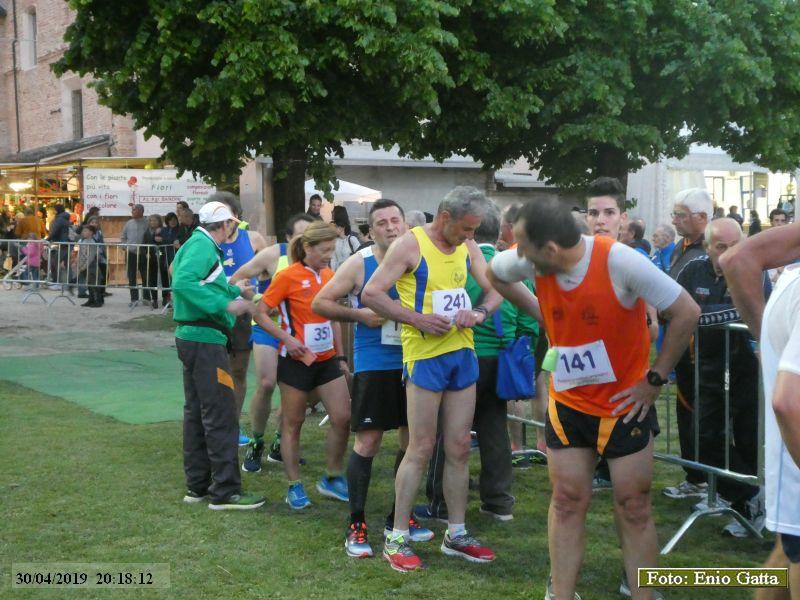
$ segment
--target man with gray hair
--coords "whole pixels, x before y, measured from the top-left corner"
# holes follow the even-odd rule
[[[393,569],[404,572],[422,569],[422,562],[409,545],[409,520],[424,468],[430,459],[435,442],[440,412],[446,459],[443,478],[444,494],[448,509],[448,528],[441,546],[442,553],[475,562],[490,562],[496,557],[492,551],[466,532],[465,519],[469,473],[470,430],[475,410],[478,365],[472,328],[484,322],[500,304],[500,297],[486,278],[486,260],[473,238],[490,205],[484,194],[474,187],[461,186],[454,189],[444,198],[432,223],[413,229],[394,242],[362,292],[362,303],[384,318],[402,323],[401,340],[407,394],[409,445],[397,471],[395,483],[396,497],[393,531],[386,538],[383,555]],[[469,273],[483,292],[481,303],[474,308],[466,288]],[[394,302],[387,292],[395,285],[401,303]]]
[[[740,317],[732,302],[719,260],[723,254],[743,240],[744,236],[738,222],[731,218],[719,218],[708,223],[704,236],[704,244],[707,254],[688,261],[675,278],[701,307],[698,335],[699,351],[696,356],[693,345],[685,351],[676,368],[680,392],[699,414],[699,458],[703,463],[745,474],[756,474],[758,447],[757,437],[759,364],[753,350],[752,337],[748,332],[730,331],[728,344],[730,388],[730,439],[726,439],[728,429],[725,406],[725,331],[717,326],[725,323],[740,322]],[[752,524],[759,532],[764,526],[764,500],[758,487],[726,478],[718,478],[718,493]],[[725,533],[738,537],[747,537],[748,531],[734,518],[724,529]],[[695,399],[695,361],[699,361],[699,398]],[[765,274],[762,282],[765,298],[772,289]],[[729,465],[725,465],[726,443],[728,447]]]
[[[406,222],[408,229],[411,229],[418,226],[423,227],[426,223],[426,219],[425,215],[422,211],[418,210],[411,210],[406,213]]]
[[[670,224],[660,224],[653,233],[653,244],[656,249],[651,259],[656,266],[665,273],[669,274],[671,258],[675,247],[675,230]]]
[[[703,238],[706,226],[710,221],[713,214],[713,202],[707,191],[702,188],[690,188],[680,192],[676,195],[672,214],[672,221],[678,233],[682,238],[677,244],[671,259],[670,272],[676,275],[686,263],[696,257],[704,255]]]
[[[130,302],[129,307],[133,308],[139,299],[139,290],[137,286],[137,269],[143,285],[147,280],[147,254],[140,246],[143,242],[144,236],[148,229],[148,221],[144,216],[144,208],[140,203],[131,208],[132,218],[126,222],[121,234],[120,244],[128,244],[127,249],[127,274],[130,290]],[[150,301],[150,290],[143,290],[144,300]]]

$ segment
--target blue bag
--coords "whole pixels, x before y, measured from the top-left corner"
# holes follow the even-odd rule
[[[531,350],[531,340],[529,336],[521,336],[499,352],[496,391],[499,398],[505,400],[517,400],[531,398],[535,396],[535,360]],[[499,311],[492,315],[496,332],[499,338],[503,339],[503,330]]]

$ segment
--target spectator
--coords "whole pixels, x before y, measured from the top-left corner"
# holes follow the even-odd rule
[[[658,226],[653,234],[653,244],[655,247],[655,252],[652,257],[652,262],[662,270],[669,275],[671,258],[675,247],[675,230],[670,224],[663,224]]]
[[[36,215],[33,207],[27,205],[23,210],[23,216],[17,218],[14,232],[17,238],[22,240],[29,239],[29,234],[33,233],[37,236],[33,239],[43,239],[46,235],[46,230],[43,222]]]
[[[176,249],[183,245],[191,236],[194,229],[198,226],[197,217],[189,208],[187,203],[183,202],[179,202],[176,210],[178,222],[177,233],[177,242]]]
[[[643,245],[644,237],[644,229],[637,221],[633,220],[621,227],[619,241],[639,252],[646,257],[650,258],[649,254]]]
[[[155,214],[148,217],[148,228],[145,233],[143,239],[143,243],[148,245],[144,254],[145,260],[145,267],[147,276],[143,296],[145,300],[150,301],[154,309],[158,309],[159,267],[161,263],[159,246],[162,239],[161,234],[163,226],[161,215]],[[168,278],[166,273],[161,273],[162,286],[167,287],[163,282],[167,282]],[[162,299],[165,303],[166,292],[162,291]]]
[[[107,251],[101,225],[101,220],[99,210],[87,220],[86,225],[94,226],[96,230],[93,236],[94,241],[100,245],[99,253],[98,278],[99,292],[103,298],[112,295],[106,289],[108,262]]]
[[[120,240],[120,244],[128,244],[126,255],[126,266],[128,281],[130,289],[130,302],[129,307],[133,308],[139,299],[139,291],[137,283],[137,270],[143,284],[147,281],[146,254],[140,247],[143,242],[145,234],[148,228],[148,221],[144,217],[144,206],[137,204],[131,210],[132,217],[124,226]],[[149,298],[149,292],[146,292],[145,298]]]
[[[727,217],[733,219],[743,228],[743,218],[738,212],[738,207],[732,204],[729,208],[729,212]]]
[[[762,228],[760,218],[756,210],[750,210],[750,221],[748,231],[748,237],[755,235],[761,232]]]
[[[756,474],[758,447],[758,395],[759,365],[753,349],[753,339],[747,332],[733,331],[729,333],[730,381],[729,391],[730,405],[729,421],[726,420],[725,401],[726,376],[725,371],[726,334],[722,329],[710,326],[741,320],[731,300],[726,281],[719,265],[719,257],[744,238],[739,222],[732,219],[718,219],[708,225],[704,237],[707,254],[688,262],[677,275],[677,280],[700,306],[702,311],[698,331],[699,354],[695,354],[695,346],[688,348],[676,367],[679,378],[679,393],[699,410],[699,459],[706,464],[725,469],[726,437],[730,426],[729,458],[731,471],[747,474]],[[727,478],[718,478],[719,493],[759,531],[764,528],[764,507],[759,488]],[[734,519],[723,530],[738,537],[748,537],[748,532]],[[699,398],[695,401],[695,360],[699,360]],[[764,296],[768,296],[772,286],[764,275]]]
[[[648,257],[652,254],[652,247],[649,241],[645,235],[647,230],[646,223],[644,219],[640,217],[636,217],[631,220],[636,223],[641,227],[642,231],[642,238],[639,242],[639,246],[643,249]]]
[[[669,274],[674,280],[689,261],[706,255],[704,243],[705,229],[710,221],[709,217],[712,213],[712,199],[704,188],[691,188],[679,192],[676,196],[672,214],[673,224],[682,238],[676,245],[671,257]],[[676,399],[676,413],[681,457],[687,460],[694,460],[695,456],[692,421],[693,421],[693,396],[682,392],[691,388],[693,379],[687,379],[690,374],[676,369],[676,375],[678,391]],[[664,489],[663,494],[671,498],[687,498],[703,496],[706,492],[707,486],[705,473],[685,467],[685,480],[675,486]]]
[[[101,246],[96,243],[94,236],[97,231],[95,227],[87,224],[82,229],[77,259],[76,273],[79,281],[88,287],[88,301],[80,306],[87,307],[101,307],[105,302],[99,285],[99,270]]]
[[[70,224],[70,216],[62,204],[54,205],[55,216],[51,222],[50,233],[46,239],[56,245],[51,246],[50,255],[50,278],[54,282],[50,289],[62,289],[63,285],[67,284],[69,277],[66,271],[70,249],[67,243],[71,240],[69,238]]]
[[[712,220],[714,220],[725,217],[724,208],[715,205],[715,206],[713,210],[713,215]]]
[[[34,290],[39,288],[40,269],[42,257],[43,243],[34,241],[37,240],[36,233],[32,232],[27,235],[28,242],[21,250],[22,254],[27,258],[27,278],[32,284]]]
[[[89,220],[93,217],[99,217],[100,212],[100,208],[96,206],[91,206],[88,210],[83,217],[82,224],[88,224]]]
[[[310,216],[315,220],[322,220],[321,213],[322,199],[319,194],[313,194],[310,198],[307,213]]]
[[[333,209],[333,224],[336,228],[339,237],[336,241],[335,251],[331,260],[331,269],[335,270],[348,258],[357,251],[361,244],[356,235],[352,233],[349,216],[345,207],[336,205]]]
[[[425,215],[422,211],[416,210],[411,210],[406,213],[406,222],[409,229],[419,226],[424,226],[427,221]]]
[[[780,208],[776,208],[769,213],[770,225],[772,227],[780,226],[788,224],[789,220],[788,213],[784,210]]]

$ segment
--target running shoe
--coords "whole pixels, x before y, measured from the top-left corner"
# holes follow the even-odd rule
[[[612,489],[612,482],[604,478],[595,476],[592,480],[592,492],[594,492]]]
[[[423,526],[412,516],[409,520],[409,542],[426,542],[436,537],[433,531]],[[393,530],[393,524],[387,523],[384,529],[384,539],[388,538],[391,534]]]
[[[240,447],[248,445],[250,442],[250,438],[240,430],[239,439],[238,444]]]
[[[349,502],[349,495],[347,482],[344,477],[340,475],[341,476],[331,477],[323,476],[319,481],[316,486],[317,491],[324,496],[344,502]]]
[[[408,542],[402,536],[395,538],[390,537],[385,540],[382,556],[390,565],[395,570],[402,573],[414,571],[423,568],[422,560],[413,552]]]
[[[762,487],[759,492],[754,496],[746,501],[743,509],[741,513],[753,527],[757,531],[761,533],[765,526],[765,505],[764,490]],[[734,518],[723,528],[723,533],[739,538],[745,538],[751,536],[750,531],[743,526],[739,521]]]
[[[527,470],[531,468],[533,463],[531,459],[528,455],[516,455],[512,457],[512,467],[518,470]]]
[[[488,506],[484,505],[481,505],[479,512],[495,519],[502,522],[507,522],[513,520],[513,515],[510,509],[501,509]]]
[[[693,510],[694,512],[709,510],[708,498],[707,498],[693,505]],[[731,506],[730,502],[718,494],[717,493],[716,500],[716,506],[713,508],[726,508]],[[713,516],[720,516],[718,515],[710,515]]]
[[[413,510],[413,517],[417,519],[426,520],[435,520],[445,524],[449,523],[447,514],[433,513],[428,505],[416,505]]]
[[[356,558],[366,558],[375,556],[368,541],[367,528],[366,524],[362,522],[351,523],[347,531],[345,543],[346,552],[348,556]]]
[[[234,494],[223,500],[216,501],[212,500],[209,504],[210,510],[253,510],[259,508],[265,503],[266,498],[252,494],[243,494]]]
[[[702,497],[707,495],[707,483],[703,482],[696,484],[683,480],[682,482],[675,486],[668,487],[663,490],[663,494],[669,498],[678,499],[693,497]]]
[[[262,457],[265,446],[263,440],[251,440],[242,465],[242,470],[251,473],[257,473],[261,471],[262,461]]]
[[[495,560],[495,554],[491,549],[483,545],[475,538],[465,533],[451,539],[449,532],[446,532],[441,546],[441,550],[445,555],[461,557],[470,562],[481,563],[487,563]]]
[[[298,482],[289,487],[285,501],[293,510],[300,510],[312,505],[306,493],[302,484]]]
[[[208,500],[209,496],[206,492],[199,493],[192,490],[188,490],[183,498],[183,502],[190,504],[194,504],[199,503],[203,501]]]
[[[620,595],[630,598],[632,597],[632,593],[628,584],[627,576],[623,570],[619,591]],[[657,590],[653,590],[652,596],[653,600],[664,600],[663,594]]]
[[[270,447],[269,452],[267,456],[267,461],[271,463],[283,463],[280,446],[280,442],[273,442]],[[299,460],[299,465],[302,466],[306,465],[306,460],[302,456]]]
[[[553,590],[552,583],[552,577],[549,576],[547,582],[546,592],[544,600],[556,600],[555,594]],[[574,592],[574,600],[581,600],[581,598],[577,592]]]

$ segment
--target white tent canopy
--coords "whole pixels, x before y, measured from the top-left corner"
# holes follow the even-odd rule
[[[333,204],[323,201],[321,213],[324,220],[331,221],[332,205],[346,206],[351,219],[362,218],[366,216],[367,207],[362,205],[371,203],[382,198],[382,192],[354,183],[339,179],[339,188],[332,190],[334,199]],[[305,193],[306,209],[308,206],[310,197],[316,193],[325,199],[324,193],[316,189],[314,180],[310,179],[305,182]]]

